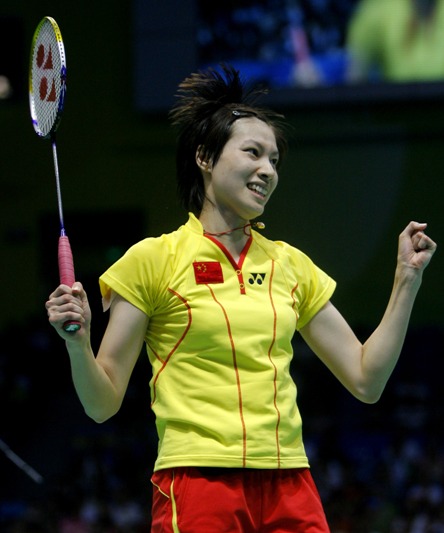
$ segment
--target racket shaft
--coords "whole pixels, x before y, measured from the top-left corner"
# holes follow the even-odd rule
[[[71,288],[75,280],[75,276],[72,252],[68,237],[65,235],[61,235],[59,238],[58,251],[58,261],[59,269],[60,283],[67,285]]]

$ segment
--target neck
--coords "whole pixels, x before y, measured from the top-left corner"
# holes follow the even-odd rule
[[[235,228],[224,231],[218,232],[210,232],[204,229],[204,234],[207,235],[215,237],[219,237],[224,235],[228,235],[238,231],[242,230],[244,234],[248,236],[250,235],[250,231],[249,230],[252,224],[250,223],[244,224],[246,225],[235,227]]]
[[[245,235],[249,236],[251,235],[250,228],[255,226],[257,229],[261,229],[265,228],[265,224],[261,222],[254,222],[252,223],[248,223],[242,226],[236,227],[232,229],[224,231],[218,232],[211,232],[204,230],[204,235],[209,235],[215,237],[219,237],[224,235],[228,235],[238,231],[242,230]]]

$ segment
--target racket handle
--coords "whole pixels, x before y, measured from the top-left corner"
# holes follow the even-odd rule
[[[58,259],[60,283],[72,287],[75,281],[75,276],[72,252],[68,237],[64,235],[59,236],[58,251]],[[75,321],[67,321],[63,327],[66,332],[77,332],[80,328],[80,323]]]

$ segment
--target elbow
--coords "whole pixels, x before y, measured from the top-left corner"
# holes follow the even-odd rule
[[[381,398],[381,394],[364,394],[366,395],[355,396],[362,402],[368,404],[376,404],[379,400]]]
[[[363,385],[355,389],[350,391],[353,395],[356,398],[360,401],[367,404],[373,404],[377,403],[380,399],[382,395],[384,388],[383,386],[367,386]]]
[[[101,424],[105,422],[111,418],[111,416],[106,417],[104,416],[94,416],[87,413],[90,418],[95,422],[98,424]]]
[[[112,410],[106,409],[90,409],[85,407],[85,412],[89,418],[90,418],[95,422],[99,424],[101,424],[105,422],[111,418],[118,410],[119,409]]]
[[[104,395],[99,395],[91,396],[87,398],[83,398],[82,405],[87,416],[97,423],[100,424],[108,420],[117,413],[122,405],[123,397],[116,394],[108,394]]]

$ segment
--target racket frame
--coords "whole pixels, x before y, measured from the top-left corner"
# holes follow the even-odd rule
[[[31,46],[31,51],[29,71],[29,101],[32,120],[33,125],[36,132],[41,138],[49,139],[53,137],[60,123],[65,103],[66,93],[66,81],[67,75],[66,56],[61,31],[56,21],[51,16],[45,16],[39,23],[34,33]],[[45,25],[49,23],[55,35],[60,61],[60,72],[56,74],[59,78],[60,82],[60,93],[57,105],[56,116],[49,131],[45,133],[40,125],[37,117],[35,95],[35,88],[33,85],[33,72],[35,56],[34,52],[40,33]]]

